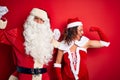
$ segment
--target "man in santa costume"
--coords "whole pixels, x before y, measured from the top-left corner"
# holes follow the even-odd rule
[[[9,30],[5,29],[6,25],[0,26],[0,42],[6,44],[7,44],[12,46],[14,51],[15,51],[17,70],[10,76],[9,80],[44,80],[49,80],[49,77],[47,71],[48,62],[51,60],[54,47],[57,47],[58,42],[54,39],[58,39],[59,35],[59,32],[57,33],[58,30],[54,31],[55,32],[54,34],[50,28],[50,24],[49,19],[47,15],[46,11],[37,8],[33,8],[30,13],[30,14],[27,19],[24,25],[24,30],[20,32],[18,28],[14,28]],[[3,23],[8,20],[3,21],[1,18],[1,20]],[[57,34],[56,38],[55,35],[55,34]]]
[[[64,34],[64,38],[59,47],[57,48],[59,48],[56,61],[54,64],[55,69],[58,79],[56,80],[89,80],[87,66],[86,67],[87,53],[87,49],[90,48],[95,48],[108,47],[110,43],[102,31],[97,27],[92,27],[91,26],[90,31],[94,31],[98,32],[99,35],[101,40],[91,40],[86,37],[87,36],[83,36],[83,25],[81,21],[77,18],[72,18],[74,19],[69,19],[68,22],[66,30]]]

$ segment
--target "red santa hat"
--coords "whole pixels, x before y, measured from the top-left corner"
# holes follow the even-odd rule
[[[36,16],[44,20],[48,20],[47,12],[38,8],[33,8],[30,13],[31,15]]]
[[[67,26],[67,28],[70,28],[78,26],[83,26],[82,22],[76,17],[77,18],[72,18],[68,19]]]

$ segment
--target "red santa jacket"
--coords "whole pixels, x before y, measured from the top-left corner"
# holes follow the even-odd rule
[[[0,43],[2,43],[7,44],[12,46],[14,51],[15,51],[16,61],[16,65],[19,66],[29,68],[34,68],[34,63],[33,59],[30,55],[26,55],[25,50],[23,43],[24,43],[24,38],[22,32],[23,34],[23,29],[21,32],[21,30],[17,28],[12,28],[14,29],[11,29],[7,30],[9,29],[0,30]],[[19,79],[20,80],[24,80],[22,79],[27,80],[32,80],[32,75],[24,74],[20,74],[18,75]],[[42,80],[49,80],[49,79],[48,75],[44,75],[46,74],[45,72],[42,76]],[[45,65],[44,67],[46,67]]]

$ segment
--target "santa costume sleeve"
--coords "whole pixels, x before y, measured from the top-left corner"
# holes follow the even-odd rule
[[[17,36],[17,28],[11,29],[9,31],[8,29],[4,29],[6,27],[6,25],[3,25],[0,27],[0,43],[7,44],[7,45],[10,45],[13,46],[15,42]],[[12,75],[11,74],[8,80],[18,80],[17,76],[18,76],[18,72],[16,71]],[[14,64],[16,64],[16,58],[15,58],[15,55],[13,54]],[[0,23],[1,23],[1,22]],[[1,24],[0,25],[1,25]],[[4,27],[4,28],[3,28]]]
[[[8,12],[8,10],[6,6],[0,6],[0,43],[7,44],[7,45],[11,45],[12,46],[12,42],[14,42],[16,38],[17,35],[17,28],[11,29],[9,31],[8,29],[5,29],[7,27],[7,22],[8,22],[7,19],[1,16],[5,15]],[[17,77],[18,76],[18,72],[16,71],[9,78],[8,80],[18,80]],[[14,59],[14,63],[15,63],[15,59]],[[14,58],[14,57],[13,57]]]
[[[110,43],[108,39],[105,34],[104,34],[100,28],[96,27],[90,27],[90,31],[97,31],[98,34],[101,40],[100,39],[100,43],[104,46],[107,47],[111,44]]]
[[[12,40],[13,41],[14,41],[16,37],[15,37],[17,34],[17,29],[9,29],[11,30],[6,29],[7,25],[7,21],[8,22],[6,18],[3,17],[3,15],[4,15],[9,11],[7,7],[5,6],[0,6],[0,43],[2,43],[10,45]]]
[[[8,45],[12,45],[16,39],[17,35],[17,28],[13,28],[15,29],[6,30],[8,29],[0,29],[0,43],[7,44]]]

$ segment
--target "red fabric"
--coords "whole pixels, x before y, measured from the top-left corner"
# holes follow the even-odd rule
[[[57,80],[62,80],[61,69],[62,68],[56,67],[55,66],[55,71],[57,76]]]
[[[8,22],[8,27],[6,28],[12,28],[17,27],[23,25],[23,24],[25,20],[32,8],[37,7],[43,9],[47,11],[49,15],[51,24],[53,29],[55,28],[59,28],[61,32],[63,32],[65,27],[66,21],[69,18],[74,17],[78,17],[82,20],[84,28],[85,35],[86,35],[91,39],[98,39],[98,35],[93,33],[88,32],[89,27],[92,26],[101,26],[101,28],[102,28],[109,39],[111,43],[111,45],[107,48],[97,49],[90,49],[88,56],[88,67],[90,75],[90,80],[120,80],[120,63],[119,65],[120,57],[120,45],[119,47],[120,41],[119,35],[120,31],[120,0],[109,0],[111,1],[105,0],[63,0],[65,1],[61,0],[0,0],[0,5],[7,6],[9,10],[9,12],[4,16],[7,18]],[[10,68],[13,68],[14,65],[10,65],[8,63],[12,63],[11,58],[9,55],[11,52],[8,52],[10,48],[9,49],[6,45],[4,49],[0,43],[1,48],[0,51],[0,80],[7,80],[9,74],[14,71]],[[54,72],[51,70],[50,69],[52,79],[50,80],[56,80],[55,77]],[[9,66],[9,68],[8,69],[8,64]]]
[[[90,31],[97,31],[101,40],[109,42],[108,38],[107,38],[100,28],[96,27],[90,27]]]
[[[69,24],[75,22],[79,22],[77,21],[81,22],[80,21],[78,18],[78,17],[74,18],[69,18],[67,23]]]
[[[4,17],[2,17],[1,20],[5,21],[8,20]]]
[[[17,66],[25,67],[29,68],[33,68],[34,66],[34,62],[32,57],[28,55],[25,54],[24,45],[23,46],[24,40],[23,36],[20,32],[19,34],[20,31],[19,30],[21,29],[15,28],[8,30],[7,29],[3,30],[0,30],[0,39],[1,43],[7,44],[12,46],[14,51],[15,51],[15,55],[17,58],[15,59],[17,59],[16,63],[17,61]],[[15,72],[15,73],[12,74],[19,77],[17,78],[20,80],[32,80],[32,75],[19,73]],[[42,80],[49,80],[48,76],[46,79],[46,75],[49,75],[45,73],[44,75],[43,73]],[[22,30],[21,32],[23,32]]]
[[[86,62],[87,60],[87,56],[86,52],[82,51],[78,51],[80,52],[80,67],[79,71],[80,69],[78,76],[79,76],[79,80],[89,80],[89,78],[87,66]]]
[[[62,80],[75,80],[74,76],[71,70],[70,63],[70,61],[68,57],[68,53],[65,53],[63,56],[62,70],[61,74],[62,76]],[[88,72],[86,64],[87,56],[86,52],[80,50],[79,52],[80,54],[80,67],[78,75],[79,79],[80,80],[89,80],[88,76]]]
[[[18,73],[19,74],[16,70],[12,75],[16,77],[18,77]]]

